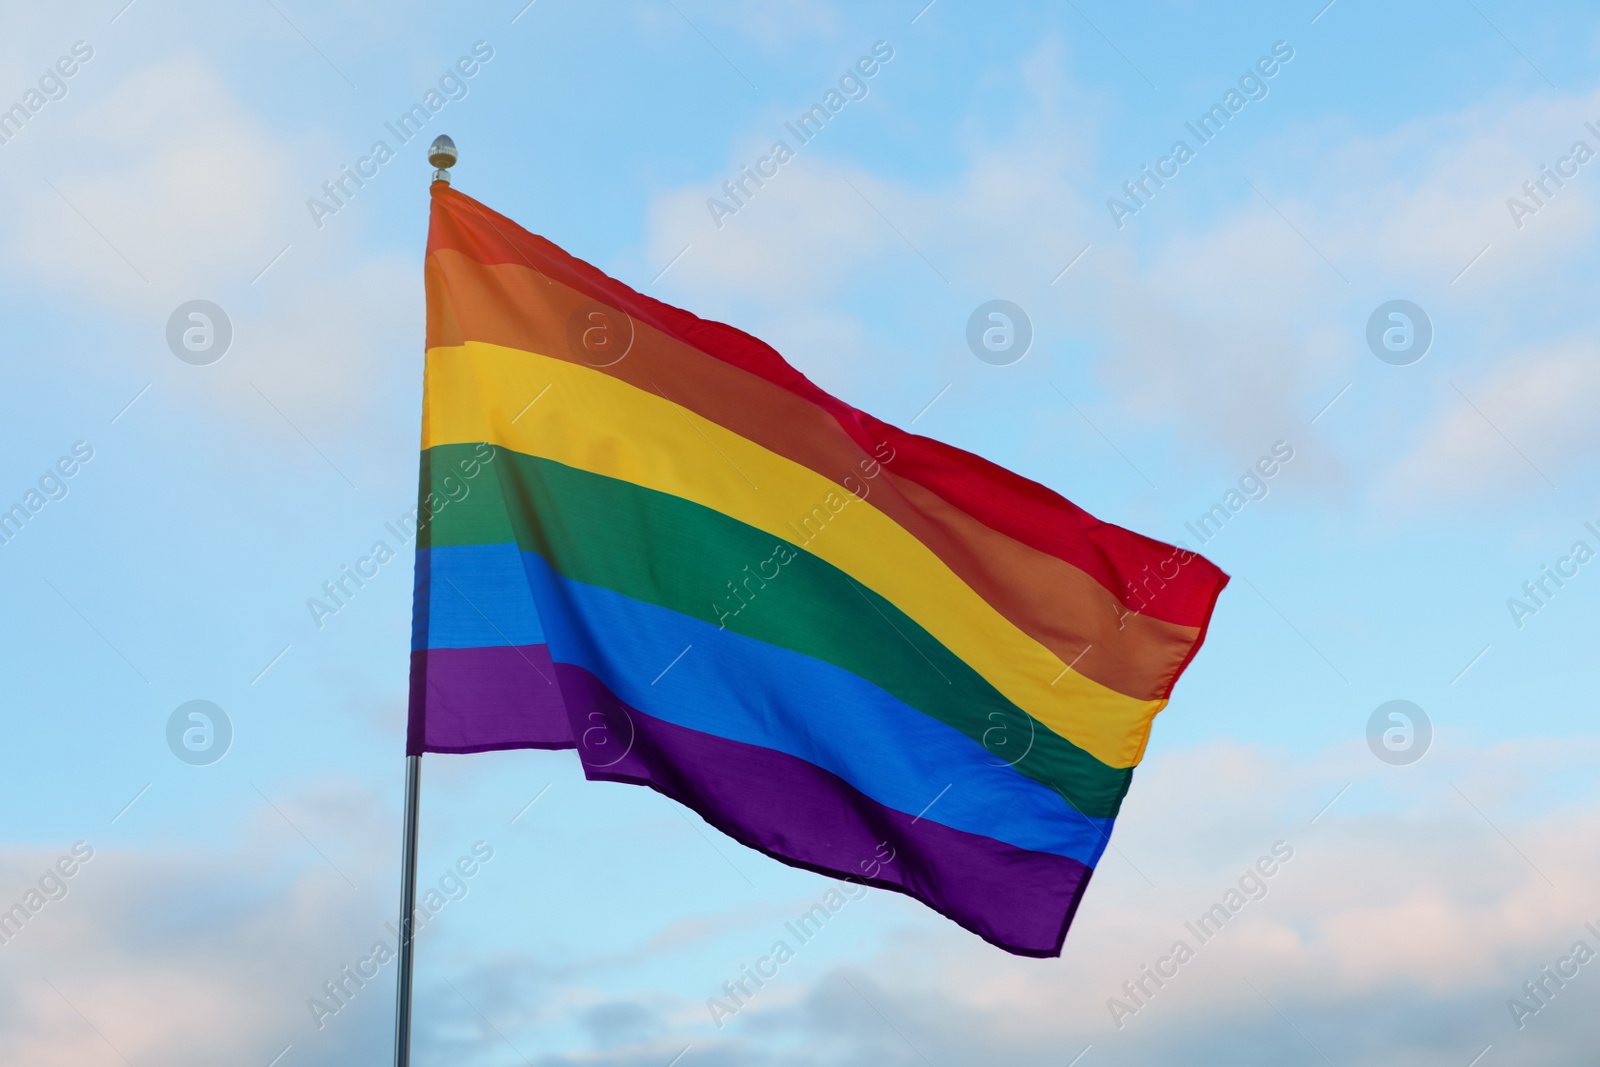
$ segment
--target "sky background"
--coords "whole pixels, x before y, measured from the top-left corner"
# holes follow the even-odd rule
[[[642,291],[760,335],[821,386],[879,417],[969,449],[1050,486],[1106,520],[1197,548],[1187,529],[1281,441],[1294,455],[1202,550],[1232,575],[1205,646],[1156,722],[1148,753],[1060,960],[1012,959],[901,896],[875,891],[847,906],[723,1027],[706,1006],[833,885],[742,848],[648,789],[585,782],[571,752],[426,758],[419,881],[432,886],[479,841],[494,854],[418,938],[415,1063],[483,1067],[788,1065],[1551,1064],[1591,1048],[1600,963],[1587,964],[1519,1027],[1506,1002],[1600,923],[1600,851],[1592,674],[1600,560],[1531,603],[1521,589],[1583,542],[1600,552],[1600,358],[1599,159],[1530,202],[1521,189],[1600,129],[1600,27],[1584,5],[1309,3],[890,3],[512,0],[490,3],[73,1],[7,5],[0,19],[0,109],[20,102],[78,41],[93,54],[0,150],[1,509],[23,502],[63,455],[93,451],[0,553],[7,745],[0,785],[0,910],[20,901],[77,841],[93,855],[0,953],[0,1062],[35,1067],[314,1067],[388,1062],[394,965],[319,1026],[306,1001],[385,938],[396,909],[412,557],[404,551],[319,629],[306,604],[415,504],[430,139],[448,131],[461,149],[454,185]],[[1112,999],[1280,841],[1293,858],[1131,1018],[1113,1019]],[[969,315],[991,298],[1016,302],[1032,321],[1031,349],[1007,367],[979,361],[964,340]],[[169,315],[194,298],[223,307],[234,339],[209,366],[178,360],[165,339]],[[168,718],[191,699],[221,706],[234,735],[220,762],[188,765],[167,746]],[[1368,317],[1395,298],[1421,306],[1434,334],[1421,360],[1393,366],[1367,345]],[[878,41],[894,56],[809,145],[784,130]],[[1293,55],[1209,145],[1185,130],[1280,41]],[[408,145],[385,130],[479,42],[493,55]],[[797,155],[720,227],[706,201],[782,137]],[[1368,720],[1389,700],[1411,700],[1428,718],[1403,766],[1376,757]],[[1182,137],[1195,156],[1120,228],[1106,202]],[[382,139],[397,153],[335,214],[315,219],[306,202]]]

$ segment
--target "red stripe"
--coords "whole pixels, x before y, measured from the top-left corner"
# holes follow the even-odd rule
[[[1181,625],[1204,627],[1227,577],[1210,561],[1098,519],[1046,487],[963,450],[895,428],[827,394],[790,365],[771,346],[731,326],[706,320],[637,292],[446,185],[435,182],[428,249],[452,248],[483,264],[522,263],[714,357],[794,393],[827,412],[851,438],[868,451],[886,440],[895,451],[895,470],[990,527],[1037,550],[1055,556],[1083,570],[1134,611]]]

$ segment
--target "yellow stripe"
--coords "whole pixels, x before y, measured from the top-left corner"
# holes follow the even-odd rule
[[[690,500],[803,547],[891,601],[1010,699],[1051,729],[1112,767],[1133,767],[1142,755],[1152,718],[1167,703],[1128,697],[1069,669],[1060,658],[1000,614],[915,537],[868,502],[850,496],[831,480],[673,403],[669,391],[649,392],[582,365],[487,343],[471,342],[428,351],[422,447],[483,441]]]

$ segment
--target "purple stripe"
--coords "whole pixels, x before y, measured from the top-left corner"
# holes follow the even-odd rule
[[[587,778],[648,786],[689,807],[733,839],[792,866],[905,893],[1008,952],[1037,957],[1057,957],[1089,879],[1091,868],[1067,857],[1024,849],[938,823],[937,800],[921,818],[890,809],[868,798],[837,776],[794,756],[664,722],[619,701],[594,674],[571,664],[553,664],[546,645],[413,651],[407,752],[463,753],[513,748],[578,749]]]
[[[936,808],[923,819],[889,809],[869,799],[836,776],[796,757],[670,724],[623,704],[592,674],[574,665],[558,664],[554,667],[588,778],[645,785],[688,806],[728,836],[790,865],[905,893],[931,907],[982,938],[1012,953],[1037,957],[1058,957],[1066,932],[1089,881],[1090,867],[1066,857],[1027,850],[936,823]]]
[[[569,749],[575,744],[547,644],[516,646],[419,650],[412,652],[407,755],[429,752],[462,753],[518,748]]]

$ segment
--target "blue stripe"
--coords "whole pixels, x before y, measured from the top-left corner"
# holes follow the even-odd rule
[[[786,753],[828,770],[880,804],[952,828],[993,838],[1020,848],[1065,856],[1093,866],[1104,850],[1114,819],[1093,819],[1074,810],[1054,790],[1015,771],[964,734],[902,702],[858,676],[826,663],[606,589],[563,578],[536,552],[522,553],[528,583],[535,592],[553,659],[589,670],[624,702],[652,716],[689,729]]]
[[[545,639],[516,543],[435,547],[417,551],[416,588],[427,593],[414,599],[412,651],[428,648],[462,648],[542,644]]]

